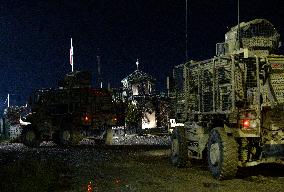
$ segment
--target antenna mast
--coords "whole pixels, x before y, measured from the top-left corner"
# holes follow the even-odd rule
[[[98,81],[100,85],[100,87],[101,89],[103,85],[101,71],[101,66],[100,57],[101,56],[97,55],[98,70]]]
[[[240,11],[239,0],[238,1],[238,6],[237,4],[238,8],[238,35],[237,33],[238,37],[238,50],[240,50]]]
[[[186,0],[186,3],[185,10],[186,8],[185,13],[185,25],[186,23],[185,27],[186,25],[185,39],[186,51],[185,49],[186,62],[188,59],[188,42],[187,44],[188,40],[188,3],[187,1],[189,0]]]

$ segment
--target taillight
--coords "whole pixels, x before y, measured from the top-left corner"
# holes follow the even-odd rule
[[[244,122],[242,123],[244,128],[249,128],[250,126],[250,121],[247,119],[242,121]]]
[[[91,123],[91,117],[89,115],[85,114],[85,116],[84,114],[82,118],[83,124],[85,124],[86,125]]]
[[[115,123],[117,122],[117,117],[115,116],[112,117],[112,122]]]
[[[252,129],[257,128],[258,124],[258,122],[256,118],[256,115],[252,112],[249,112],[245,113],[241,113],[240,116],[239,125],[240,123],[240,128],[245,129]]]
[[[257,128],[258,123],[257,122],[256,120],[250,119],[244,119],[246,120],[242,120],[241,124],[241,128],[246,129],[252,129]]]

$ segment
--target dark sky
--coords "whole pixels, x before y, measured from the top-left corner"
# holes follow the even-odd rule
[[[37,88],[56,87],[58,79],[71,70],[69,60],[70,38],[73,37],[74,57],[74,69],[79,70],[90,70],[96,75],[97,62],[95,57],[100,53],[103,74],[105,80],[110,82],[112,86],[119,87],[122,79],[136,69],[135,61],[138,57],[140,64],[140,69],[156,78],[158,90],[164,89],[166,76],[170,71],[172,67],[185,61],[185,0],[69,0],[60,0],[54,1],[42,0],[0,0],[0,38],[1,42],[0,51],[1,78],[0,105],[3,109],[7,93],[11,93],[11,104],[23,104],[33,90]],[[188,0],[188,52],[189,58],[194,60],[207,59],[215,55],[215,43],[224,41],[224,34],[228,28],[237,24],[237,0]],[[271,21],[284,37],[284,2],[280,0],[248,0],[250,1],[241,0],[240,16],[242,22],[257,18],[265,18]]]

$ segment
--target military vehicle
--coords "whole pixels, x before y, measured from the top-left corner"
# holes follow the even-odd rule
[[[225,42],[216,44],[216,56],[210,59],[202,61],[190,61],[175,67],[173,73],[176,99],[175,110],[177,126],[173,130],[172,138],[171,155],[172,163],[177,166],[185,166],[189,158],[200,159],[205,159],[213,176],[218,179],[227,179],[235,176],[239,167],[253,166],[262,163],[275,163],[284,164],[284,154],[284,55],[276,55],[280,42],[280,36],[272,24],[264,19],[258,19],[248,22],[243,22],[232,28],[225,35]]]
[[[113,110],[112,99],[112,95],[109,90],[101,89],[96,89],[91,87],[91,75],[87,72],[80,72],[76,71],[66,75],[64,79],[59,82],[59,88],[55,89],[43,89],[36,91],[30,99],[29,103],[31,111],[25,118],[26,126],[23,126],[21,137],[23,143],[28,146],[38,146],[42,141],[51,140],[60,145],[77,145],[81,139],[86,137],[94,139],[100,142],[111,143],[112,132],[111,129],[116,123],[116,117]]]

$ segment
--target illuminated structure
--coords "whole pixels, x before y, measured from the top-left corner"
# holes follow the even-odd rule
[[[136,66],[137,64],[137,69],[132,73],[123,79],[121,82],[123,85],[123,95],[127,103],[126,122],[126,126],[130,129],[134,129],[137,133],[154,132],[161,132],[162,128],[166,128],[167,116],[165,106],[167,106],[165,99],[161,98],[155,91],[155,79],[151,76],[138,69],[139,64],[137,59]]]

